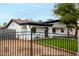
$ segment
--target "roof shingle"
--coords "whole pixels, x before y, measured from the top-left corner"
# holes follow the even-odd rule
[[[19,23],[23,23],[32,22],[32,20],[12,20],[15,22]]]

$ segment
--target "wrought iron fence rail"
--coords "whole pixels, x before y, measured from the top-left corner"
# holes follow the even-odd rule
[[[54,34],[52,33],[48,33],[48,34],[47,38],[44,34],[46,33],[40,32],[36,32],[39,34],[37,38],[35,34],[34,36],[35,33],[28,32],[24,31],[25,32],[17,32],[5,33],[1,33],[0,36],[0,56],[72,56],[76,55],[77,51],[77,47],[78,49],[77,44],[77,40],[72,36],[74,35],[68,36],[65,34],[56,34],[58,35],[62,35],[60,36],[54,36]],[[31,34],[28,34],[29,33]],[[62,36],[63,35],[65,36]]]

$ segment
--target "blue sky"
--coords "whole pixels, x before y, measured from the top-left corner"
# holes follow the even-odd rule
[[[50,10],[54,9],[54,5],[56,4],[50,3],[29,3],[23,4],[25,3],[21,4],[23,3],[17,3],[15,4],[9,3],[10,4],[6,3],[2,4],[4,3],[1,4],[0,2],[0,24],[1,26],[4,22],[8,22],[12,19],[18,19],[16,18],[26,19],[32,19],[34,21],[43,20],[41,21],[46,21],[46,20],[51,18],[52,19],[56,19],[56,16],[54,16],[53,12]]]

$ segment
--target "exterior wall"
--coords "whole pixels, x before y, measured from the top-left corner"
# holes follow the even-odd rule
[[[18,33],[16,34],[21,36],[18,38],[26,40],[31,40],[31,26],[30,25],[26,25],[26,29],[22,29],[22,25],[21,28],[21,33]],[[24,26],[25,26],[25,25],[24,24]]]
[[[45,27],[43,26],[33,26],[36,27],[36,33],[33,33],[32,37],[34,38],[37,37],[41,37],[39,38],[44,37],[45,37]],[[51,28],[53,27],[48,27],[48,36],[51,37],[52,33],[51,35],[52,32]]]
[[[61,28],[57,28],[56,30],[56,34],[67,34],[67,28],[63,28],[64,30],[64,32],[61,32]]]
[[[26,29],[22,29],[22,26],[21,26],[14,22],[12,22],[8,28],[8,29],[12,29],[16,30],[16,38],[23,39],[25,39],[30,40],[31,38],[32,37],[28,34],[31,34],[31,27],[28,25],[26,25]],[[24,26],[25,26],[25,25],[24,24]],[[28,31],[29,31],[29,32],[28,33]]]
[[[48,27],[48,34],[49,38],[52,38],[53,37],[52,28],[53,27]]]
[[[21,26],[14,22],[12,22],[8,28],[8,29],[12,29],[16,30],[16,38],[23,39],[31,40],[31,29],[32,27],[36,27],[36,33],[32,33],[32,38],[41,37],[45,37],[45,27],[43,26],[39,26],[27,25],[23,25],[26,26],[26,29],[22,29],[22,26]],[[51,33],[51,30],[50,32],[51,28],[52,27],[48,27],[48,33]],[[50,36],[50,34],[47,35]],[[49,29],[50,29],[50,30],[49,31]]]
[[[66,25],[62,24],[58,22],[54,23],[53,22],[52,29],[55,28],[55,33],[52,33],[52,36],[66,36],[67,34],[67,30]],[[61,32],[61,28],[65,29],[64,30],[64,32]],[[52,31],[52,30],[51,29],[51,31]]]
[[[65,32],[63,33],[61,33],[61,29],[56,29],[56,33],[58,34],[67,34],[67,29],[66,25],[62,24],[61,24],[58,22],[54,23],[53,22],[54,26],[52,27],[64,28],[65,30]],[[69,33],[69,35],[75,35],[75,28],[70,28]],[[78,24],[79,27],[79,21],[77,22]],[[78,34],[79,36],[79,32],[78,30]],[[64,35],[62,35],[62,36],[63,36]]]
[[[69,34],[71,35],[75,35],[75,29],[73,28],[72,27],[70,31],[69,29]]]
[[[39,26],[27,25],[23,25],[26,26],[26,29],[22,29],[22,26],[21,26],[16,23],[12,22],[8,28],[9,29],[13,29],[17,31],[15,32],[19,32],[26,31],[22,33],[16,33],[16,38],[20,37],[18,38],[23,39],[25,39],[30,40],[31,38],[31,29],[32,27],[36,27],[36,33],[32,33],[32,38],[41,37],[45,37],[45,27],[43,26]],[[61,24],[58,22],[52,24],[55,24],[51,26],[53,27],[48,27],[48,35],[51,39],[53,36],[66,36],[67,32],[67,30],[66,25],[62,24]],[[68,32],[72,35],[74,35],[75,31],[75,29],[71,29],[73,30]],[[52,29],[55,28],[56,28],[56,33],[52,33]],[[61,28],[65,29],[64,30],[64,32],[61,32]],[[17,35],[22,34],[19,36]]]
[[[22,26],[21,26],[14,22],[12,22],[8,28],[8,29],[12,29],[16,30],[16,38],[23,39],[31,40],[31,29],[32,27],[36,27],[36,33],[32,33],[32,38],[41,37],[45,37],[45,27],[43,26],[39,26],[27,25],[23,25],[26,26],[26,29],[22,29]],[[51,30],[50,32],[51,28],[52,27],[48,27],[48,33],[51,33]],[[50,34],[47,35],[50,36]],[[49,31],[49,29],[50,29],[50,30]]]
[[[36,27],[36,33],[32,33],[32,38],[41,37],[45,37],[45,27],[41,26],[34,26],[32,27]]]
[[[45,32],[45,28],[43,27],[36,27],[36,32],[40,32],[44,33]]]
[[[8,28],[9,29],[13,29],[17,31],[15,32],[21,32],[21,26],[14,22],[12,22]]]
[[[56,28],[56,33],[52,35],[55,36],[67,36],[67,30],[68,32],[66,25],[62,24],[58,22],[52,24],[55,24],[51,27]],[[70,28],[69,33],[69,35],[75,35],[75,29],[74,28]],[[61,28],[64,28],[64,32],[61,32]],[[79,35],[79,32],[78,33]]]
[[[54,23],[52,24],[54,24],[53,27],[64,28],[66,28],[66,25],[62,24],[58,22]]]
[[[64,33],[63,31],[62,33],[60,28],[58,29],[56,29],[56,33],[53,33],[53,36],[67,36],[67,28],[64,28]]]

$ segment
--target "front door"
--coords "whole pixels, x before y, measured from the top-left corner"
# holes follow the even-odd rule
[[[48,37],[48,29],[49,28],[45,27],[45,37]]]

